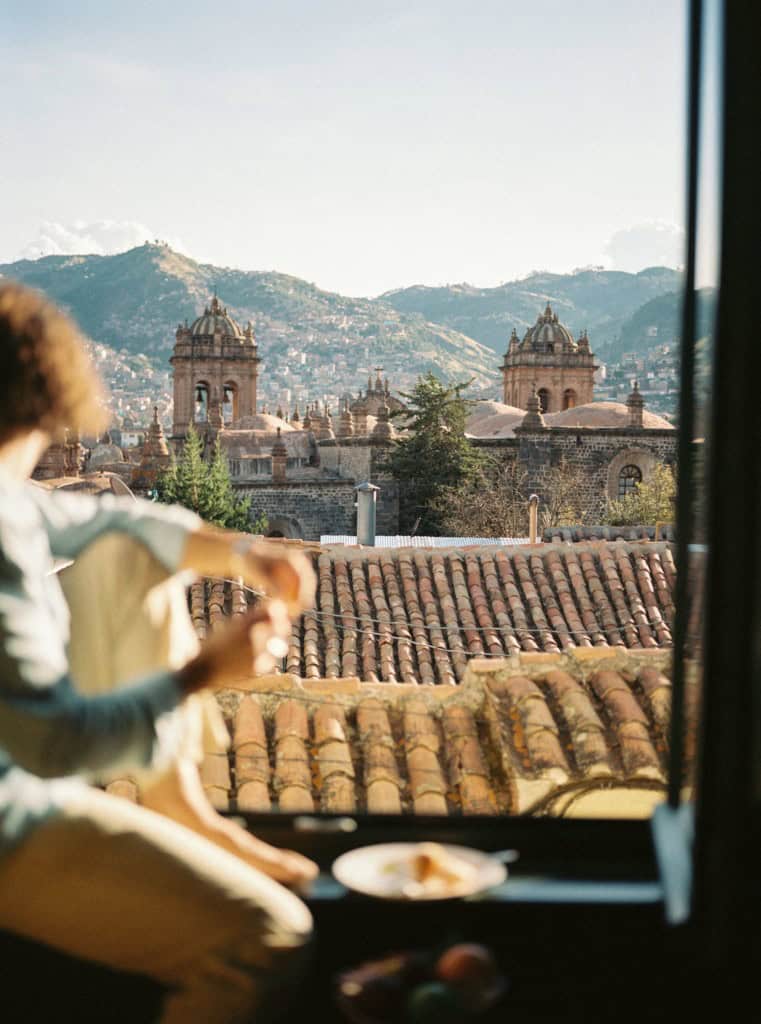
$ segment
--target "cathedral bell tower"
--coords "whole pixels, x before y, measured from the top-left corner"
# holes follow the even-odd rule
[[[575,340],[569,330],[562,324],[548,302],[545,310],[521,340],[513,328],[501,369],[503,377],[503,403],[526,410],[535,388],[542,413],[559,411],[592,402],[593,396],[595,364],[586,330]]]
[[[213,433],[239,420],[256,414],[258,366],[260,362],[251,322],[244,329],[230,316],[215,294],[210,304],[189,328],[186,323],[178,326],[171,362],[174,373],[173,393],[174,402],[172,440],[181,446],[192,423],[201,434]]]

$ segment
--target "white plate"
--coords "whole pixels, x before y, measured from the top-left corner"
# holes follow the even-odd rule
[[[429,902],[471,896],[503,883],[507,876],[506,865],[494,856],[475,849],[461,846],[440,844],[448,853],[473,865],[479,869],[475,880],[447,894],[428,893],[412,896],[403,893],[404,877],[394,870],[394,865],[409,860],[418,850],[420,843],[389,843],[366,846],[354,849],[337,858],[332,867],[334,877],[348,889],[366,895],[389,900],[409,900]]]

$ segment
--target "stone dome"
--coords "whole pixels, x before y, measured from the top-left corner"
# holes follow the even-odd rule
[[[194,321],[190,328],[191,337],[204,337],[213,336],[218,330],[223,337],[230,337],[243,340],[244,333],[241,327],[228,313],[226,307],[223,307],[215,294],[210,305],[206,307],[203,314]]]
[[[88,462],[88,466],[93,469],[105,465],[117,463],[122,463],[127,461],[124,456],[123,450],[113,442],[110,434],[106,433],[92,451]]]
[[[554,413],[545,414],[546,426],[571,428],[576,427],[628,427],[630,423],[630,413],[625,403],[602,401],[585,404]],[[643,415],[643,428],[674,430],[673,424],[662,417],[645,409]]]
[[[623,402],[602,402],[589,403],[562,411],[543,414],[546,427],[561,427],[571,429],[577,427],[600,428],[627,428],[630,424],[630,411]],[[494,401],[479,401],[470,413],[466,422],[466,435],[475,438],[514,438],[514,429],[522,424],[526,411]],[[673,425],[657,414],[643,410],[643,428],[674,430]]]
[[[531,351],[547,353],[572,352],[577,351],[578,346],[571,333],[566,326],[559,322],[557,313],[553,312],[548,301],[544,313],[540,314],[534,326],[529,328],[519,346],[520,351]]]
[[[525,410],[498,402],[490,401],[479,401],[473,408],[468,417],[465,430],[467,436],[481,438],[496,438],[512,437],[514,427],[520,425],[525,415]]]
[[[258,413],[254,415],[243,417],[237,421],[233,429],[228,428],[228,432],[233,432],[237,429],[251,431],[258,431],[275,435],[278,429],[283,433],[294,432],[295,428],[282,419],[274,415],[265,413]]]

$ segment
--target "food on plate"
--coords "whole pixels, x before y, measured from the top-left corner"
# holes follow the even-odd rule
[[[383,871],[398,883],[398,894],[411,899],[466,894],[477,886],[479,869],[476,865],[448,851],[440,844],[428,842],[415,846],[404,859],[388,861]]]

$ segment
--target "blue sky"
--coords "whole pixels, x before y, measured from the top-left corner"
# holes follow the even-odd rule
[[[5,99],[0,136],[0,260],[52,251],[111,251],[151,237],[166,239],[197,258],[246,269],[278,269],[348,294],[371,294],[413,283],[439,284],[462,281],[489,286],[542,268],[562,272],[591,263],[631,270],[655,262],[681,263],[680,226],[683,219],[685,12],[677,0],[577,0],[393,2],[280,0],[273,2],[36,3],[5,0],[0,48],[0,93]]]

